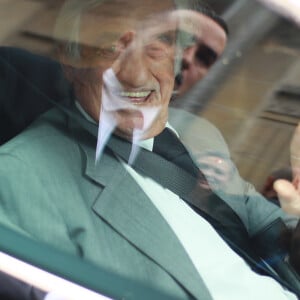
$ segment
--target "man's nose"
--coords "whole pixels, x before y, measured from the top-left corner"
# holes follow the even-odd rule
[[[146,55],[145,50],[141,41],[137,40],[136,36],[134,34],[120,39],[127,42],[123,43],[124,49],[117,62],[115,66],[115,72],[117,77],[120,82],[124,87],[133,88],[137,88],[142,87],[148,82],[150,73],[149,66]]]

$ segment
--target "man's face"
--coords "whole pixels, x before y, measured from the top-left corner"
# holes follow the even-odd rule
[[[196,12],[189,11],[185,12],[186,16],[182,15],[182,19],[185,23],[187,27],[191,28],[189,31],[195,35],[190,39],[191,45],[186,47],[183,51],[183,55],[180,75],[177,77],[178,81],[175,87],[176,91],[181,95],[187,91],[196,83],[204,77],[218,58],[223,52],[227,41],[227,37],[223,28],[213,20],[203,14]],[[193,28],[198,28],[198,30],[193,30]]]
[[[69,79],[74,83],[74,87],[77,98],[84,109],[97,121],[103,113],[109,113],[116,123],[115,133],[130,140],[135,129],[143,129],[142,138],[153,137],[162,131],[167,120],[168,105],[174,86],[174,62],[176,38],[176,30],[177,22],[170,12],[173,7],[172,1],[147,0],[142,3],[140,1],[118,0],[116,6],[111,6],[114,1],[100,5],[95,9],[82,15],[79,35],[80,47],[80,58],[75,60],[63,59]],[[146,125],[147,114],[151,114],[150,121]],[[106,76],[107,70],[112,71],[113,76]]]

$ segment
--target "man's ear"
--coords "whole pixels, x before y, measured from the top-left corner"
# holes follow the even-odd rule
[[[124,49],[128,47],[129,45],[133,40],[135,36],[136,35],[134,31],[128,31],[124,33],[123,33],[121,37],[120,37],[118,42],[119,42],[120,45],[118,46],[122,49]]]

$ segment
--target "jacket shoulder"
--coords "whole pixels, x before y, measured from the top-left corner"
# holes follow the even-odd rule
[[[217,149],[218,154],[223,157],[230,158],[230,154],[226,143],[221,133],[212,123],[205,119],[188,112],[175,108],[169,108],[169,121],[171,125],[175,128],[184,144],[194,152],[200,154],[209,152],[210,153],[215,153]]]

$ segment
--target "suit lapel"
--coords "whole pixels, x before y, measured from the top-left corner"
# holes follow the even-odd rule
[[[96,183],[100,184],[104,188],[94,204],[93,209],[96,214],[110,224],[116,231],[167,272],[191,294],[196,298],[203,300],[207,299],[211,300],[211,297],[205,285],[184,249],[174,233],[156,208],[142,190],[116,158],[105,153],[97,165],[94,160],[95,154],[91,148],[83,146],[86,157],[86,165],[85,174]]]

